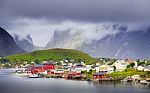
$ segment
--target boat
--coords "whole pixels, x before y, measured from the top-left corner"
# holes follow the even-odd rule
[[[31,74],[33,75],[29,75],[28,78],[39,78],[39,75],[37,74]]]
[[[132,78],[124,78],[124,79],[120,81],[124,82],[132,82],[133,81]]]
[[[92,79],[88,78],[87,77],[86,81],[92,81]]]
[[[148,79],[144,80],[139,81],[141,82],[139,83],[144,84],[150,85],[150,80]]]

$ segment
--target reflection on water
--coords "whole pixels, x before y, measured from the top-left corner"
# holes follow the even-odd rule
[[[44,78],[24,78],[20,77],[17,75],[12,73],[13,71],[9,69],[1,69],[0,72],[0,93],[128,93],[126,92],[135,93],[150,93],[150,89],[148,86],[144,86],[142,85],[130,83],[116,82],[96,82],[82,81],[66,80],[62,79]]]

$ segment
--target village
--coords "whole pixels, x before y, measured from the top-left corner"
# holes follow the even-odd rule
[[[138,82],[142,84],[150,84],[150,78],[149,74],[150,70],[150,65],[148,65],[148,61],[137,62],[140,60],[122,59],[118,59],[114,62],[107,62],[103,59],[98,59],[100,60],[104,63],[103,64],[98,62],[97,63],[88,65],[83,62],[82,61],[77,63],[72,60],[61,60],[60,62],[56,62],[52,60],[48,61],[44,61],[40,64],[36,64],[35,62],[31,62],[30,64],[26,64],[16,65],[16,73],[18,73],[21,77],[36,78],[44,78],[42,77],[51,78],[56,78],[73,79],[78,80],[97,81],[113,81],[117,80],[127,82]],[[130,73],[126,75],[125,75],[129,70],[130,72]],[[117,75],[119,76],[115,76],[118,73],[122,73]],[[132,70],[135,73],[131,73]]]

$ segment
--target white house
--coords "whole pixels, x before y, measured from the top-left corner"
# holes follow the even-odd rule
[[[68,63],[68,67],[71,68],[73,65],[73,63]]]
[[[100,64],[101,63],[96,63],[96,66],[99,66]]]
[[[134,68],[138,68],[138,64],[135,60],[134,62],[135,64]]]
[[[88,73],[92,68],[90,67],[93,65],[86,65],[86,69]]]
[[[114,72],[114,67],[107,65],[101,65],[98,67],[96,67],[96,72],[105,72],[110,73]]]
[[[87,70],[88,69],[84,66],[75,66],[71,68],[71,71],[79,72]]]
[[[137,70],[142,71],[144,70],[144,66],[139,66],[138,65]]]
[[[128,65],[130,64],[127,62],[124,61],[126,60],[118,60],[111,66],[115,66],[116,67],[116,71],[122,71],[126,69],[127,68],[127,64]]]
[[[150,65],[145,67],[144,66],[144,71],[150,71]]]
[[[67,65],[67,63],[62,63],[62,65]]]

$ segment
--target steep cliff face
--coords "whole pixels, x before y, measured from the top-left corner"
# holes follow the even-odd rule
[[[70,41],[70,32],[68,31],[55,31],[53,36],[51,40],[50,40],[46,46],[46,49],[53,48],[64,48],[64,47],[66,43],[66,41],[67,43],[69,39]]]
[[[33,44],[32,37],[31,39],[30,35],[27,35],[26,38],[21,38],[20,36],[16,35],[14,35],[14,39],[17,45],[21,48],[27,51],[27,52],[31,52],[31,51],[35,50],[35,48]]]
[[[130,58],[139,59],[137,58],[144,59],[150,59],[150,51],[149,53],[150,45],[150,39],[149,34],[150,36],[150,31],[148,30],[146,31],[141,31],[129,32],[119,33],[115,35],[109,35],[104,38],[100,40],[95,40],[90,43],[85,43],[80,47],[78,47],[78,49],[88,53],[92,55],[92,56],[99,57],[105,57],[122,58]]]
[[[83,38],[81,34],[83,33],[77,32],[73,32],[69,30],[65,30],[67,31],[55,31],[53,36],[49,42],[48,43],[46,47],[46,49],[57,48],[62,48],[71,49],[75,49],[79,46],[81,46],[84,41],[82,38]]]
[[[14,34],[13,36],[15,41],[18,46],[28,52],[31,52],[35,50],[40,50],[44,48],[36,46],[33,44],[33,41],[30,35],[29,34],[25,36],[27,37],[22,38],[21,36]]]
[[[18,47],[13,38],[6,30],[0,27],[0,56],[5,56],[15,54],[22,53],[26,52],[24,50]]]
[[[150,59],[150,36],[150,29],[139,30],[129,31],[129,30],[127,26],[119,25],[114,24],[116,25],[105,25],[102,27],[95,27],[95,29],[93,29],[93,32],[91,30],[91,34],[88,34],[89,37],[91,37],[87,39],[87,34],[88,33],[80,31],[72,32],[72,30],[64,31],[55,31],[54,35],[48,44],[46,48],[53,48],[57,47],[62,48],[66,48],[77,49],[87,53],[93,56],[94,57],[102,57],[121,58],[131,58]],[[108,35],[104,33],[108,31]],[[109,34],[112,33],[115,32],[114,34]],[[74,44],[74,47],[70,47],[73,46]],[[94,32],[94,35],[92,34]],[[106,35],[101,35],[104,34]],[[84,35],[85,33],[86,35]]]

